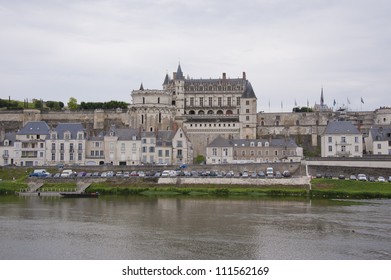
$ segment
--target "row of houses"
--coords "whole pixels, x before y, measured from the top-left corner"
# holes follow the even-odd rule
[[[39,121],[37,122],[28,122],[22,129],[15,133],[7,133],[1,143],[0,148],[1,157],[0,161],[1,165],[35,166],[65,164],[72,165],[101,165],[105,164],[122,165],[159,164],[166,165],[179,164],[187,164],[193,161],[193,150],[190,142],[182,129],[150,132],[140,131],[130,128],[120,129],[113,126],[106,132],[102,132],[97,135],[88,135],[80,123],[61,123],[52,129],[45,122]]]
[[[321,137],[321,157],[362,157],[364,153],[372,155],[391,155],[391,125],[375,125],[370,128],[368,136],[364,138],[362,133],[349,121],[333,121],[328,123],[324,133]]]
[[[88,135],[81,123],[60,123],[55,128],[51,128],[43,121],[29,122],[18,132],[6,133],[0,143],[0,165],[35,166],[64,164],[73,165],[101,165],[105,164],[124,165],[158,164],[163,165],[174,165],[189,164],[193,162],[194,156],[192,145],[184,130],[180,127],[175,130],[142,131],[131,128],[118,128],[112,125],[108,131],[103,131],[95,135]],[[207,164],[259,163],[268,162],[299,162],[303,156],[303,149],[296,144],[294,140],[287,137],[280,139],[271,138],[267,139],[227,139],[219,135],[205,147],[205,159]],[[391,155],[391,126],[383,125],[373,126],[364,140],[362,133],[350,121],[330,121],[327,126],[324,133],[321,137],[321,157],[362,157],[364,153],[375,155]]]

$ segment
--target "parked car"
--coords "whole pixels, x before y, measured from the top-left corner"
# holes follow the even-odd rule
[[[383,176],[379,176],[377,180],[379,182],[385,182],[385,178]]]
[[[291,174],[289,170],[285,170],[285,172],[284,170],[282,174],[284,178],[285,177],[288,178],[286,177],[291,177]]]
[[[60,177],[70,177],[74,176],[74,174],[72,170],[68,169],[64,170],[63,170]]]
[[[345,175],[341,174],[338,176],[338,179],[343,180],[345,180]]]
[[[391,182],[391,176],[388,177],[388,182]]]
[[[129,177],[130,176],[130,172],[126,171],[123,173],[123,177]]]
[[[376,180],[374,176],[370,176],[368,179],[369,182],[376,182]]]
[[[325,173],[324,178],[328,179],[332,179],[332,175],[329,173]]]
[[[357,180],[357,177],[354,175],[350,175],[349,179],[352,180]]]
[[[276,171],[275,174],[275,178],[282,178],[282,175],[280,171]]]
[[[242,174],[243,179],[244,178],[248,178],[249,176],[248,172],[246,171],[245,170]]]
[[[266,176],[264,172],[263,171],[259,171],[258,173],[258,177],[261,178],[265,178]]]
[[[42,178],[49,177],[52,175],[44,169],[37,169],[35,170],[31,173],[30,172],[29,177],[37,177]]]
[[[322,174],[318,173],[316,174],[316,178],[318,178],[318,179],[323,177]]]
[[[274,176],[274,172],[273,167],[267,167],[266,172],[266,176],[269,178],[273,178]]]
[[[367,181],[367,178],[365,174],[358,174],[357,179],[360,181]]]

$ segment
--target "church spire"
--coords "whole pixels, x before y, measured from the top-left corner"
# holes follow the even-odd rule
[[[143,83],[141,83],[140,88],[139,90],[144,91]]]
[[[323,87],[322,85],[321,92],[320,104],[323,108],[324,104],[324,100],[323,91]]]

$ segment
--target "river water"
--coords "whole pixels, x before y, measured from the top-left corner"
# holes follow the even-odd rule
[[[0,196],[0,259],[59,259],[64,260],[75,259],[198,259],[308,259],[312,260],[325,259],[391,259],[391,221],[390,216],[391,200],[376,200],[354,201],[262,198],[176,198],[129,196],[102,196],[98,198],[20,197],[14,196]]]

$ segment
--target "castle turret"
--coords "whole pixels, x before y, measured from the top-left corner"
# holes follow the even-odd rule
[[[240,119],[241,127],[240,138],[245,139],[256,139],[257,110],[257,99],[251,84],[247,79],[245,82],[246,83],[243,94],[242,93],[241,99],[239,121]],[[245,73],[242,77],[245,78]]]

